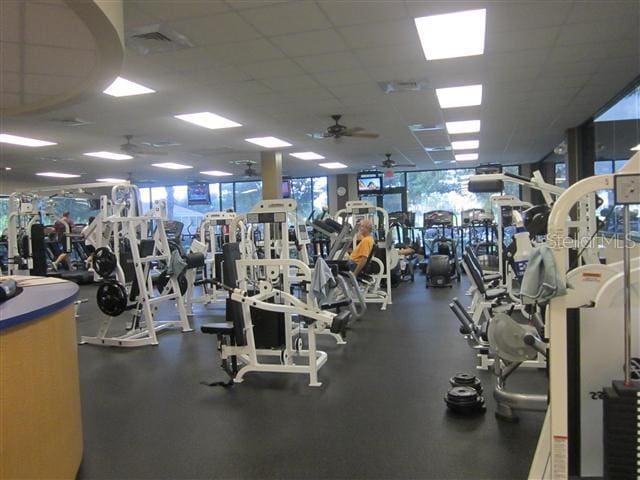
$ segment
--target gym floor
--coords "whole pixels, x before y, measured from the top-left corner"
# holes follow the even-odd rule
[[[124,349],[79,346],[84,434],[84,457],[78,479],[324,478],[526,479],[544,414],[523,411],[517,424],[495,420],[492,373],[475,371],[475,355],[458,332],[458,324],[447,304],[456,295],[468,304],[466,278],[451,289],[425,289],[423,276],[417,276],[415,284],[405,283],[393,290],[394,302],[384,313],[372,304],[365,318],[351,326],[345,346],[337,346],[329,337],[320,337],[320,348],[328,352],[329,360],[319,373],[321,388],[308,387],[308,376],[248,373],[244,382],[229,389],[201,385],[202,380],[223,379],[214,336],[201,334],[198,325],[214,320],[195,317],[193,332],[166,331],[159,334],[159,346]],[[478,373],[485,390],[487,413],[474,417],[461,417],[448,413],[443,398],[448,388],[448,379],[457,372]],[[80,298],[89,298],[89,303],[79,306],[78,335],[95,335],[103,317],[95,304],[95,286],[81,286]],[[547,388],[543,371],[516,372],[508,383],[513,389],[541,393]],[[223,309],[217,306],[212,312],[223,317]]]

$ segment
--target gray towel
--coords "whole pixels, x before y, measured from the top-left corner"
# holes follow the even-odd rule
[[[559,273],[556,268],[555,261],[552,251],[545,243],[533,249],[524,274],[520,291],[523,304],[545,304],[552,298],[556,296],[561,296],[566,294],[566,284],[560,277]]]
[[[328,296],[331,289],[335,284],[335,280],[331,270],[327,263],[319,256],[315,264],[311,282],[311,290],[312,294],[318,301],[319,304],[322,299],[326,299]]]

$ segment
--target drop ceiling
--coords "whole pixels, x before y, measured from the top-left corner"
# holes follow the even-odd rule
[[[259,160],[261,148],[243,141],[250,137],[274,136],[294,144],[283,151],[285,173],[292,176],[336,173],[318,167],[318,162],[343,162],[351,173],[380,162],[388,152],[399,163],[413,163],[419,170],[490,162],[517,164],[540,160],[562,140],[566,129],[582,123],[640,74],[640,4],[636,1],[435,2],[390,0],[386,1],[180,1],[126,0],[124,13],[125,29],[130,32],[154,24],[186,36],[195,47],[143,56],[129,49],[120,76],[156,90],[154,94],[115,98],[98,92],[81,103],[44,114],[1,119],[3,132],[55,141],[57,146],[32,149],[0,144],[0,166],[13,168],[1,174],[7,180],[43,182],[33,176],[38,171],[59,171],[82,174],[82,182],[106,176],[170,183],[209,179],[198,173],[204,170],[223,170],[242,177],[242,169],[234,160]],[[412,18],[473,8],[487,8],[485,54],[478,56],[426,62]],[[479,162],[453,162],[453,152],[427,153],[426,148],[449,146],[452,139],[444,130],[411,132],[408,124],[443,125],[447,121],[481,119],[481,123]],[[134,143],[174,142],[180,145],[156,148],[167,155],[141,155],[126,161],[111,161],[81,156],[84,151],[117,151],[126,134],[132,134]],[[434,88],[483,84],[482,106],[440,110]],[[332,122],[330,114],[343,114],[341,123],[381,134],[377,139],[314,140],[306,134],[324,131]],[[175,119],[173,115],[210,111],[244,125],[239,128],[209,130]],[[424,81],[428,88],[418,91],[384,93],[378,82]],[[164,171],[150,166],[159,162],[176,162],[194,166],[189,171]],[[313,151],[327,157],[320,161],[304,161],[291,157],[287,152]],[[67,127],[60,119],[83,119],[87,124]],[[479,138],[474,134],[455,136],[454,141]]]

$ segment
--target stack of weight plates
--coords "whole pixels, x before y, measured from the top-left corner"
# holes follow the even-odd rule
[[[445,395],[444,400],[450,410],[458,414],[471,415],[484,412],[485,410],[484,398],[480,395],[477,390],[469,386],[457,386],[449,389],[446,396]]]
[[[625,386],[622,381],[614,381],[611,388],[604,387],[603,412],[604,478],[627,479],[640,479],[640,382],[636,380],[631,382],[630,386]]]

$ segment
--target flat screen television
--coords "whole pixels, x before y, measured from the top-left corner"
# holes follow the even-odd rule
[[[187,192],[188,204],[189,206],[196,205],[210,205],[211,203],[210,199],[209,184],[207,183],[193,183],[188,185]]]
[[[284,199],[291,198],[291,180],[282,180],[282,198]]]
[[[358,175],[358,194],[371,194],[382,193],[382,178],[381,174],[377,173],[362,173]]]

